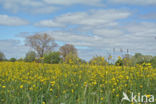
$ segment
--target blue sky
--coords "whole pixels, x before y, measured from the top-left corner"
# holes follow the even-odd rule
[[[47,33],[53,37],[60,46],[67,43],[75,45],[78,49],[79,56],[87,60],[91,58],[92,56],[99,55],[106,57],[112,53],[114,47],[116,50],[116,55],[121,55],[120,50],[122,48],[125,54],[127,49],[129,49],[129,53],[133,54],[136,52],[140,52],[144,54],[156,55],[156,20],[156,0],[132,0],[134,1],[126,0],[23,0],[25,1],[17,0],[0,0],[0,51],[4,52],[7,58],[15,57],[16,58],[24,57],[25,53],[32,50],[24,45],[24,36],[32,35],[36,33]]]

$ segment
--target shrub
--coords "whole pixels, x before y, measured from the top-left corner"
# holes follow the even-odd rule
[[[36,53],[33,51],[31,51],[27,53],[24,60],[27,62],[31,62],[35,61],[36,57]]]
[[[16,58],[10,58],[10,60],[8,61],[15,62],[16,60]]]
[[[49,53],[44,55],[44,62],[46,63],[53,64],[57,64],[61,61],[60,54],[59,52],[51,52]]]

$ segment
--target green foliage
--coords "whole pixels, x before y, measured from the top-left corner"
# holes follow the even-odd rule
[[[49,53],[44,55],[44,62],[46,63],[53,64],[57,64],[61,61],[60,54],[59,52],[51,52]]]
[[[6,60],[5,56],[3,52],[0,52],[0,61],[2,61]]]
[[[141,53],[135,53],[134,57],[137,58],[139,58],[143,56]]]
[[[156,56],[155,56],[150,60],[152,61],[150,61],[153,67],[156,68]]]
[[[108,63],[105,59],[105,58],[101,56],[98,56],[94,57],[90,60],[90,64],[95,65],[107,65]]]
[[[73,46],[75,45],[70,44],[66,44],[62,46],[62,48],[61,46],[59,50],[62,57],[63,57],[63,61],[65,61],[65,58],[68,57],[70,56],[68,55],[72,55],[77,56],[77,49]]]
[[[137,98],[143,95],[145,95],[143,100],[146,101],[146,97],[150,95],[156,96],[155,89],[156,83],[156,76],[155,78],[156,70],[148,66],[151,64],[140,65],[136,67],[131,67],[127,66],[123,67],[115,66],[109,66],[87,65],[72,65],[62,64],[56,65],[40,64],[32,62],[33,63],[18,62],[14,63],[6,62],[0,62],[0,70],[1,74],[0,81],[1,79],[0,94],[0,104],[121,104],[121,98],[123,98],[123,90],[127,95],[131,95],[133,91]],[[123,100],[122,104],[139,104],[140,103],[132,103]],[[156,103],[144,102],[140,102],[142,104],[154,104]],[[152,99],[149,96],[148,99]]]
[[[69,64],[80,64],[81,62],[81,60],[76,54],[70,53],[68,54],[67,54],[65,58],[64,63]]]
[[[120,66],[124,65],[123,64],[123,60],[122,59],[118,59],[115,63],[115,65]]]
[[[125,54],[124,58],[122,59],[123,63],[123,65],[130,66],[135,66],[135,62],[136,64],[135,60],[136,59],[132,56],[128,54]]]
[[[15,62],[16,60],[16,58],[10,58],[9,62],[10,61],[11,62]]]
[[[36,53],[33,51],[31,51],[27,53],[24,60],[26,62],[31,62],[35,61],[36,57]]]
[[[141,64],[145,62],[147,63],[150,62],[151,58],[152,60],[152,56],[148,55],[143,55],[140,53],[136,53],[133,57],[133,62],[135,62],[135,64]]]
[[[87,63],[84,59],[80,59],[80,61],[82,64],[86,64]]]
[[[25,60],[23,58],[19,58],[17,61],[21,62]]]
[[[143,57],[144,56],[140,53],[135,53],[135,55],[133,57],[135,64],[142,64],[144,62]]]
[[[137,53],[133,56],[128,55],[130,54],[125,54],[125,55],[122,59],[121,57],[116,61],[115,65],[119,65],[120,66],[124,65],[129,66],[135,66],[136,64],[140,64],[147,63],[151,62],[152,58],[152,56],[148,55],[142,55],[141,53]]]

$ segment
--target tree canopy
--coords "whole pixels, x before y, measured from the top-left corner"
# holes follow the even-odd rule
[[[26,45],[29,46],[36,51],[39,56],[39,57],[43,57],[45,53],[49,52],[53,50],[54,50],[54,48],[58,45],[55,43],[55,39],[49,35],[47,34],[37,34],[30,36],[26,37]]]
[[[75,45],[70,44],[66,44],[62,46],[62,48],[61,46],[59,50],[61,54],[63,57],[64,60],[69,54],[72,55],[77,56],[77,49],[73,46]]]
[[[4,53],[0,51],[0,61],[4,61],[6,59]]]

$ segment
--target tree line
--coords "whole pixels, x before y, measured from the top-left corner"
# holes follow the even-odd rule
[[[87,63],[86,61],[78,57],[78,53],[76,48],[71,44],[66,44],[60,47],[58,51],[55,51],[55,48],[58,47],[58,44],[56,43],[54,38],[47,34],[34,34],[36,35],[27,36],[25,39],[25,45],[31,47],[32,49],[32,51],[27,52],[24,58],[17,59],[15,58],[9,58],[11,59],[7,60],[3,52],[0,52],[0,61],[9,61],[13,62],[17,61],[34,62],[44,63],[53,64],[63,63],[70,64],[74,64]],[[125,54],[123,58],[119,57],[117,61],[114,63],[112,63],[112,56],[109,56],[106,60],[105,57],[99,56],[94,56],[89,62],[90,64],[95,65],[100,65],[115,64],[120,66],[123,65],[127,65],[134,66],[137,64],[141,64],[145,62],[147,62],[152,63],[153,67],[156,67],[156,56],[144,55],[141,54],[141,53],[137,53],[133,56],[129,55],[130,54]]]

